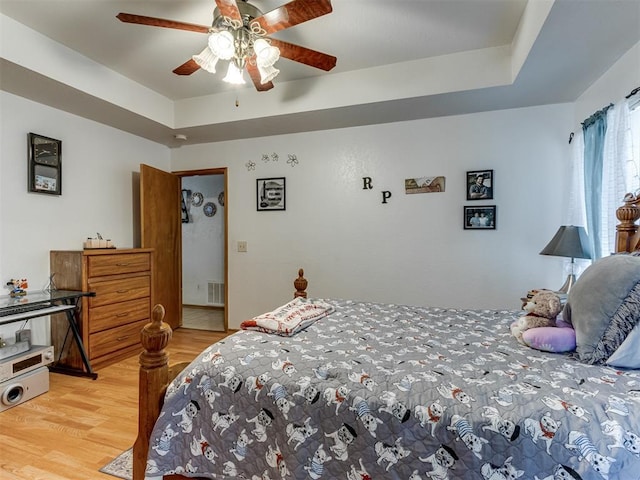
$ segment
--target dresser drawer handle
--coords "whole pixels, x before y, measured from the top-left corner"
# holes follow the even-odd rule
[[[126,336],[117,337],[116,340],[117,341],[119,342],[122,341],[126,340],[129,336],[130,335],[126,335]]]
[[[124,313],[120,313],[115,316],[117,317],[125,317],[129,315],[129,313],[127,312],[122,312]]]
[[[130,265],[130,263],[117,263],[116,266],[121,267],[125,267]]]
[[[115,293],[123,294],[124,293],[128,293],[129,291],[128,289],[122,289],[124,290],[119,290]]]

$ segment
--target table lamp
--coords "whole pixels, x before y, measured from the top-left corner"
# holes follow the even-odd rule
[[[552,239],[540,253],[542,255],[547,255],[565,257],[571,258],[571,271],[563,285],[558,291],[567,294],[576,280],[574,270],[575,263],[573,259],[577,258],[588,259],[592,258],[589,240],[584,227],[571,225],[569,226],[561,226]]]

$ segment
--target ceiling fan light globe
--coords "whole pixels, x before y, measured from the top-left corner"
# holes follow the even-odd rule
[[[218,61],[219,57],[214,54],[209,47],[205,47],[205,48],[200,54],[192,56],[192,58],[200,68],[210,73],[217,73],[215,68]]]
[[[229,62],[229,65],[227,73],[223,80],[224,81],[231,84],[238,85],[245,84],[246,82],[243,77],[243,70],[240,70],[233,62]]]
[[[280,71],[273,66],[272,65],[264,67],[258,64],[258,70],[260,74],[261,80],[261,84],[266,84],[272,80],[278,75]]]
[[[233,35],[229,31],[225,31],[215,32],[210,35],[208,41],[208,46],[215,55],[224,60],[228,60],[232,58],[235,52]]]
[[[259,38],[254,41],[254,52],[256,55],[256,63],[261,66],[266,67],[274,65],[276,61],[280,58],[280,50],[276,47],[271,46],[266,40]]]
[[[258,39],[255,39],[253,44],[255,53],[259,55],[265,48],[269,48],[270,44],[265,39],[261,38],[256,38]]]

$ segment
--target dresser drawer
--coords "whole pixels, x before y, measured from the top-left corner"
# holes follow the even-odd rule
[[[124,348],[129,347],[140,342],[140,334],[142,329],[149,320],[142,320],[130,324],[110,329],[90,335],[90,354],[91,358],[98,357],[112,353]]]
[[[149,271],[151,267],[151,257],[150,253],[135,253],[131,254],[96,255],[88,257],[87,271],[88,277],[93,277]]]
[[[137,321],[141,320],[145,320],[149,321],[150,303],[149,298],[140,298],[142,299],[133,300],[117,304],[103,306],[89,309],[89,330],[91,334]]]
[[[104,281],[92,282],[91,279],[88,283],[89,289],[95,293],[96,297],[90,297],[88,304],[90,309],[97,307],[147,297],[149,297],[151,292],[151,278],[147,275],[140,275],[138,276]]]

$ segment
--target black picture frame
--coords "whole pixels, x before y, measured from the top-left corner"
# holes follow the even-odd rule
[[[496,230],[497,213],[497,209],[495,205],[489,206],[463,206],[463,223],[464,229],[481,230]]]
[[[260,178],[256,180],[256,193],[257,211],[282,211],[286,210],[286,177],[272,177],[270,178]]]
[[[33,133],[28,133],[28,191],[30,192],[47,194],[52,195],[62,195],[62,178],[61,141],[41,135]]]
[[[466,172],[466,185],[467,201],[484,200],[492,200],[494,197],[494,174],[493,170],[477,170]],[[481,183],[478,184],[479,179],[481,179]]]

